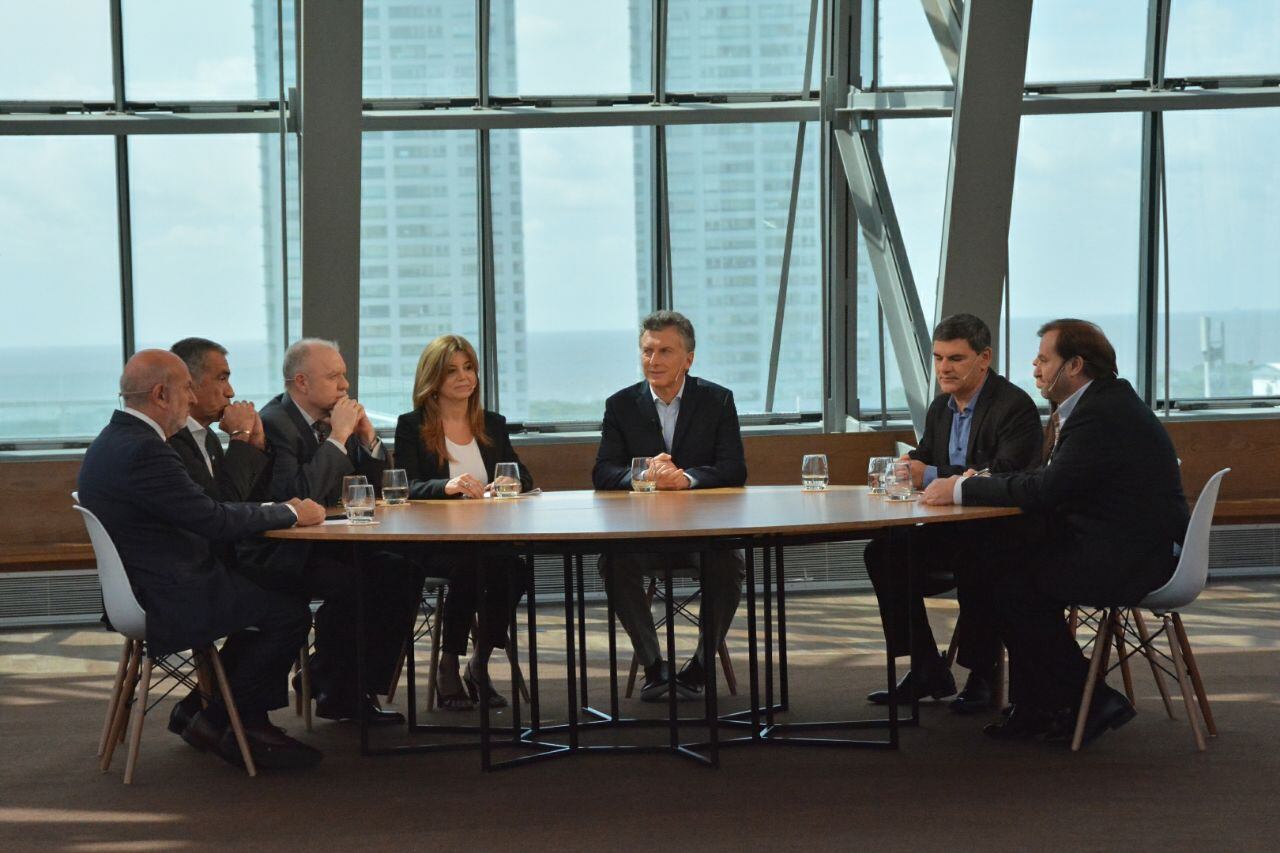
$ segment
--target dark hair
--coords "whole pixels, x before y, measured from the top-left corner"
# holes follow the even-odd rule
[[[1116,377],[1118,373],[1115,350],[1100,327],[1092,322],[1069,318],[1063,318],[1050,321],[1041,326],[1037,333],[1041,337],[1052,330],[1058,333],[1055,343],[1057,354],[1065,361],[1079,356],[1084,362],[1084,372],[1091,380],[1103,377]]]
[[[945,317],[935,327],[932,338],[933,341],[946,341],[964,339],[975,352],[980,354],[991,347],[991,331],[983,320],[972,314],[961,313]]]
[[[693,353],[696,345],[695,335],[692,323],[683,315],[675,311],[669,310],[659,310],[653,312],[644,318],[641,324],[640,333],[641,338],[646,331],[655,332],[670,328],[675,327],[679,333],[687,350]]]
[[[203,370],[206,357],[209,352],[215,351],[225,356],[228,352],[226,348],[211,340],[198,337],[187,337],[173,344],[170,351],[182,359],[194,379],[200,376]]]

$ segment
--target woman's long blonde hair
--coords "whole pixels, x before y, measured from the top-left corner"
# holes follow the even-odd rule
[[[417,365],[413,390],[413,406],[422,413],[421,442],[441,460],[452,461],[446,446],[438,394],[447,374],[448,363],[456,353],[463,353],[477,371],[479,367],[477,355],[471,344],[461,335],[447,334],[436,338],[424,348]],[[486,432],[479,381],[468,400],[467,419],[474,437],[479,444],[488,447],[493,443]]]

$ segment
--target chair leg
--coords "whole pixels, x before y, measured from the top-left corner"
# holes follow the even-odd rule
[[[1180,643],[1173,626],[1170,617],[1166,614],[1164,618],[1164,625],[1168,639],[1178,681],[1195,744],[1199,751],[1205,750],[1205,742],[1199,726],[1198,717],[1193,699],[1189,675],[1186,670]]]
[[[1067,624],[1072,637],[1076,637],[1079,625],[1079,607],[1073,604],[1069,609]]]
[[[104,773],[108,771],[117,745],[122,741],[130,706],[135,692],[141,661],[142,642],[130,640],[130,658],[120,696],[115,708],[114,718],[100,763],[100,770]]]
[[[1111,634],[1109,629],[1111,609],[1106,609],[1098,624],[1098,630],[1094,640],[1094,645],[1075,727],[1071,743],[1071,751],[1078,751],[1082,743],[1085,724],[1099,675],[1110,648]]]
[[[430,659],[426,683],[427,699],[427,710],[429,711],[435,707],[436,701],[436,686],[440,660],[444,597],[444,586],[437,587],[435,618],[432,628]]]
[[[514,686],[519,692],[521,698],[526,704],[530,702],[530,696],[527,685],[514,648],[509,644],[506,650],[507,658],[512,669]]]
[[[104,720],[97,752],[98,758],[103,755],[115,716],[116,708],[123,690],[125,676],[128,666],[133,640],[125,639],[123,644],[110,698]]]
[[[1208,699],[1201,678],[1193,652],[1179,614],[1175,612],[1170,614],[1180,647],[1187,666],[1208,734],[1214,737],[1218,734]]]
[[[211,646],[202,652],[207,655],[214,672],[218,687],[226,708],[231,728],[236,739],[247,772],[250,777],[256,776],[256,767],[247,742],[240,716],[231,693],[220,657],[215,647]]]
[[[304,722],[305,730],[309,732],[313,730],[311,677],[309,669],[310,657],[310,649],[308,640],[304,640],[299,652],[299,685],[301,689],[297,700],[301,705]]]
[[[957,616],[956,622],[948,647],[946,654],[945,664],[948,669],[953,668],[958,654],[958,641],[960,625],[964,615],[962,613]]]
[[[1124,687],[1127,699],[1131,705],[1137,704],[1127,649],[1124,639],[1124,627],[1120,617],[1121,609],[1115,609],[1111,622],[1111,629],[1113,634],[1118,663],[1121,669]]]
[[[731,657],[726,642],[722,641],[718,650],[719,657],[727,688],[731,695],[737,695],[737,685],[736,674],[734,670]]]
[[[633,695],[635,684],[637,679],[640,661],[637,655],[633,653],[624,697],[630,699]],[[651,576],[645,595],[646,605],[651,607],[656,591],[656,579]]]
[[[386,700],[389,704],[393,702],[404,666],[406,661],[407,655],[411,653],[412,639],[412,635],[402,644],[402,648],[399,654],[390,679],[388,691],[386,695]]]
[[[1167,714],[1170,719],[1175,719],[1172,701],[1152,645],[1151,637],[1140,609],[1135,607],[1131,609],[1132,617],[1137,627],[1141,643],[1141,649],[1148,662]]]
[[[142,674],[140,678],[138,694],[134,703],[131,715],[129,745],[124,776],[124,785],[132,783],[141,741],[153,665],[153,658],[147,657],[143,665]]]
[[[1000,644],[996,673],[996,680],[992,692],[992,698],[994,702],[994,708],[998,710],[1005,707],[1009,704],[1009,664],[1007,650]]]

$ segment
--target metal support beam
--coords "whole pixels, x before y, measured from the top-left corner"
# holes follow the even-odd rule
[[[651,251],[651,306],[653,310],[670,309],[674,303],[669,214],[669,187],[667,177],[665,125],[657,125],[651,135],[650,181],[651,191],[650,207],[651,225],[650,231]],[[650,115],[666,106],[666,68],[668,0],[652,0],[652,42],[651,73],[652,101],[646,111]]]
[[[953,83],[957,81],[962,40],[963,0],[921,0],[925,14]]]
[[[1149,111],[1142,114],[1142,155],[1140,179],[1139,258],[1139,277],[1137,321],[1137,372],[1136,391],[1149,406],[1155,403],[1157,380],[1157,349],[1159,312],[1160,228],[1161,192],[1160,174],[1163,158],[1163,115],[1159,112]],[[1145,72],[1152,88],[1163,87],[1168,26],[1170,10],[1168,0],[1151,0],[1148,11],[1147,45]]]
[[[858,397],[856,347],[857,315],[857,239],[853,236],[854,218],[850,197],[844,182],[839,150],[834,143],[835,101],[857,78],[861,40],[861,21],[855,0],[826,0],[822,68],[822,99],[824,106],[819,135],[819,163],[821,170],[821,218],[824,381],[823,424],[826,432],[844,432],[850,415],[857,416],[856,403]]]
[[[359,350],[359,317],[361,154],[362,2],[346,0],[327,3],[301,2],[299,98],[301,105],[300,160],[302,335],[331,338],[342,343],[353,397],[357,394]]]
[[[477,187],[478,316],[480,321],[481,365],[481,383],[485,406],[492,411],[499,411],[499,380],[496,281],[493,235],[491,160],[491,134],[488,128],[476,130]],[[476,40],[478,110],[489,107],[491,0],[479,0]]]
[[[951,152],[945,205],[934,321],[960,311],[982,317],[998,336],[1003,284],[1008,264],[1008,237],[1032,0],[970,0],[965,6],[957,93],[952,119]]]
[[[122,350],[123,360],[127,361],[136,351],[131,224],[131,195],[129,173],[128,143],[126,137],[115,137],[114,143],[117,213],[118,257],[120,271]],[[121,0],[114,0],[110,3],[111,43],[114,105],[118,108],[122,107],[126,99],[122,9]]]
[[[932,396],[929,384],[930,344],[928,331],[879,156],[876,134],[868,130],[856,134],[837,128],[834,133],[856,213],[877,285],[880,303],[883,308],[916,434],[922,435],[925,415]]]

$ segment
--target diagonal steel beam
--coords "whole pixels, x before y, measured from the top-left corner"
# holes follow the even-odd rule
[[[835,138],[872,270],[875,276],[879,298],[893,345],[916,435],[922,434],[925,414],[931,398],[928,369],[931,358],[929,335],[912,275],[879,155],[876,134],[871,130],[848,131],[836,128]]]
[[[951,78],[954,85],[958,77],[962,37],[963,5],[962,0],[921,0],[925,14]]]

